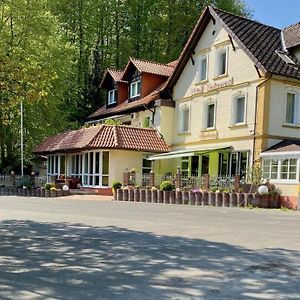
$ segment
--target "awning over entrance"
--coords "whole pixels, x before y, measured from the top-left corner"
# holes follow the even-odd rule
[[[214,147],[216,148],[211,148],[189,149],[173,151],[156,155],[151,155],[153,156],[148,157],[148,160],[157,160],[170,159],[184,157],[188,157],[203,154],[208,153],[212,151],[223,150],[227,149],[231,149],[233,147]]]

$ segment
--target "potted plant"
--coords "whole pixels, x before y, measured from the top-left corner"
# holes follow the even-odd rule
[[[168,204],[169,202],[170,204],[170,190],[171,192],[174,188],[174,186],[170,181],[166,180],[167,181],[163,181],[160,185],[160,190],[163,191],[163,202]]]
[[[114,198],[115,201],[117,198],[117,190],[121,188],[122,187],[122,183],[118,181],[113,181],[112,184],[112,191]]]

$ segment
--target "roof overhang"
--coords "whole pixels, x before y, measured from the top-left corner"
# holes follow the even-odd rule
[[[156,155],[151,155],[153,156],[148,157],[148,160],[160,160],[177,158],[184,157],[189,157],[201,154],[209,153],[210,152],[220,150],[230,149],[233,147],[217,147],[215,148],[205,148],[189,149],[173,151]]]
[[[271,152],[264,152],[259,155],[263,158],[270,159],[277,159],[296,158],[300,158],[300,151],[287,151],[277,152],[273,152],[269,151]]]

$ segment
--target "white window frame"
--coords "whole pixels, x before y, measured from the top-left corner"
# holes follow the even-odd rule
[[[224,76],[228,74],[228,47],[224,48],[217,50],[216,61],[216,70],[215,68],[216,73],[216,77],[220,77]],[[221,54],[222,54],[224,53],[226,54],[225,67],[225,72],[223,73],[220,72],[221,68],[220,64],[221,62]]]
[[[179,127],[178,129],[179,133],[188,133],[190,132],[191,114],[191,110],[189,105],[185,105],[181,107],[180,106],[179,113],[179,120],[178,125],[179,123]],[[187,130],[184,130],[184,112],[187,111],[188,109],[188,126]]]
[[[294,126],[298,124],[299,124],[299,99],[298,94],[296,91],[292,90],[287,90],[285,96],[285,101],[284,120],[284,124]],[[295,98],[294,115],[294,121],[293,123],[287,122],[286,113],[287,115],[287,106],[288,94],[293,94]]]
[[[239,94],[235,94],[232,99],[232,109],[231,124],[232,126],[237,125],[242,125],[247,124],[247,94],[245,93],[237,93]],[[241,122],[237,122],[237,99],[239,99],[240,98],[244,98],[244,112],[243,121]]]
[[[216,121],[217,105],[216,100],[210,100],[206,102],[205,101],[203,108],[203,130],[215,130],[216,128]],[[208,127],[208,108],[210,105],[214,105],[214,123],[212,127]]]
[[[57,176],[61,175],[61,157],[64,156],[66,161],[66,155],[64,154],[54,154],[52,155],[48,155],[47,158],[47,176],[49,177],[53,176]],[[66,173],[66,170],[65,171]]]
[[[108,105],[116,103],[116,89],[114,89],[109,91],[108,92]]]
[[[141,88],[141,80],[137,80],[133,82],[131,82],[130,87],[130,98],[132,98],[140,96],[140,91],[138,91],[138,86],[139,84]],[[134,91],[135,88],[136,90],[135,92],[137,93],[133,93]]]
[[[204,82],[208,80],[208,54],[205,54],[201,56],[200,57],[199,63],[200,61],[199,70],[199,80],[200,82]],[[203,79],[201,78],[202,72],[202,63],[205,59],[206,61],[206,67],[205,78]]]
[[[286,158],[280,157],[276,157],[275,155],[271,157],[263,157],[262,162],[262,170],[264,170],[265,161],[268,160],[278,160],[277,178],[275,179],[271,179],[270,172],[272,164],[271,162],[271,164],[269,172],[267,175],[268,175],[268,177],[264,179],[267,179],[272,180],[270,181],[276,184],[277,183],[292,184],[299,183],[299,177],[300,163],[300,159],[296,157],[284,157]],[[289,171],[290,161],[292,159],[296,159],[296,179],[285,179],[281,178],[282,161],[284,160],[287,159],[289,160],[288,167],[288,178],[290,173]],[[265,174],[263,174],[264,176],[265,178]]]

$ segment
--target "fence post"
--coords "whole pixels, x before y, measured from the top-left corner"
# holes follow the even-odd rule
[[[131,171],[129,175],[129,184],[134,186],[135,184],[136,186],[136,172],[135,171]]]
[[[16,176],[14,172],[15,171],[11,171],[11,173],[10,177],[12,186],[15,186],[16,184]]]
[[[177,168],[175,183],[175,188],[181,188],[182,186],[182,181],[181,170],[179,166]]]
[[[239,191],[240,187],[240,175],[235,175],[234,178],[234,191],[237,192]]]
[[[155,174],[152,169],[149,174],[149,186],[151,187],[155,186]]]
[[[129,183],[130,171],[129,173],[127,169],[126,171],[123,172],[123,185],[124,187],[129,185]]]
[[[35,173],[33,170],[30,175],[30,180],[33,186],[35,186]]]
[[[203,177],[203,184],[204,190],[209,190],[210,186],[210,175],[208,174],[204,174]]]

